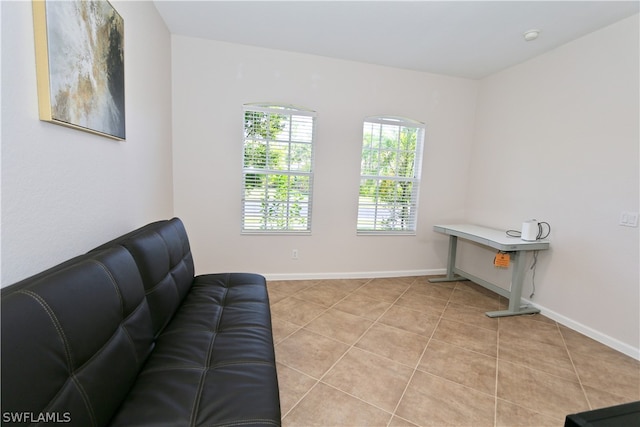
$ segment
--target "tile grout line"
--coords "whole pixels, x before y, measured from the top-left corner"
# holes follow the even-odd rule
[[[521,403],[518,403],[506,397],[502,398],[498,398],[498,389],[499,381],[498,381],[500,365],[500,338],[502,329],[501,324],[506,318],[498,317],[498,334],[497,336],[498,344],[496,360],[496,368],[495,413],[495,426],[497,427],[497,411],[498,401],[500,400],[538,414],[545,417],[550,417],[551,415],[547,413],[541,412],[537,409],[532,408]],[[529,365],[520,361],[511,361],[505,360],[506,363],[521,367],[528,370],[550,376],[561,380],[572,381],[571,379]],[[569,352],[563,337],[559,330],[558,322],[554,322],[554,325],[563,340],[563,344],[568,355],[569,355]],[[586,397],[586,393],[583,388],[574,366],[574,370],[583,393]],[[534,315],[527,315],[527,317],[531,317]]]
[[[321,381],[344,357],[349,351],[353,349],[356,345],[378,322],[390,309],[407,291],[411,286],[413,282],[402,292],[402,294],[395,299],[376,319],[372,321],[371,325],[358,337],[332,366],[326,370],[324,374],[320,377],[319,381]],[[372,281],[369,281],[357,289],[353,291],[335,304],[334,305],[343,300],[354,292],[361,288]]]
[[[411,287],[415,283],[417,279],[416,279],[407,286],[407,288],[374,320],[373,320],[371,324],[349,347],[320,377],[316,382],[296,403],[282,418],[283,419],[314,389],[321,383],[324,385],[331,387],[339,391],[355,398],[386,413],[390,414],[390,418],[387,427],[395,415],[395,410],[403,396],[404,391],[393,412],[388,411],[360,398],[322,381],[325,376],[341,361],[342,361],[348,352],[352,350],[359,341],[366,335],[369,330],[375,326],[378,322]],[[325,310],[321,315],[355,292],[374,280],[372,279],[363,284],[363,285],[354,290]],[[413,374],[407,383],[407,387],[413,375]],[[309,325],[315,318],[306,324]],[[419,364],[420,359],[419,357],[418,362]]]
[[[369,283],[375,279],[367,279],[362,285],[350,292],[330,306],[325,308],[325,307],[319,304],[309,301],[302,299],[302,301],[314,304],[323,307],[325,310],[307,322],[303,325],[298,325],[283,319],[280,319],[284,321],[293,324],[298,328],[292,332],[282,339],[281,339],[279,343],[284,341],[296,333],[308,326],[309,324],[323,315],[328,311],[333,308],[339,303],[341,302],[354,292],[355,292],[364,286]],[[296,295],[304,291],[312,288],[322,283],[320,279],[312,285],[303,289],[301,289],[282,299],[292,298]]]
[[[498,397],[499,370],[500,342],[500,323],[502,319],[498,318],[498,327],[496,333],[496,342],[497,340],[496,349],[495,381],[494,394],[494,427],[497,427]]]
[[[276,362],[277,362],[288,368],[314,379],[316,381],[314,385],[309,388],[295,403],[285,414],[281,414],[281,422],[309,393],[309,392],[315,388],[318,382],[317,379],[297,369],[282,362],[278,362],[276,358]],[[308,324],[315,319],[325,313],[329,309],[325,309],[322,313],[312,319],[303,326],[295,325],[299,327],[296,329],[281,340],[278,344],[285,341],[287,339],[304,328]],[[320,281],[315,281],[312,285],[296,291],[289,295],[285,298],[283,300],[294,297],[296,295],[304,291],[312,288],[316,286],[322,282]],[[285,321],[284,319],[281,320]]]
[[[498,395],[499,379],[500,357],[500,347],[501,325],[502,319],[499,317],[497,318],[498,324],[496,331],[496,355],[495,376],[494,399],[494,427],[498,427]],[[501,295],[498,298],[499,310],[501,303]],[[508,298],[507,301],[508,304]]]
[[[588,405],[590,410],[594,409],[587,394],[585,389],[580,375],[576,367],[572,356],[567,344],[564,336],[557,322],[556,323],[556,327],[564,345],[565,350],[568,356],[577,379],[586,401]]]
[[[281,415],[281,421],[298,406],[311,391],[315,389],[322,379],[344,356],[351,348],[350,346],[341,356],[326,372],[317,379],[314,378],[303,372],[296,369],[295,370],[304,374],[316,380],[315,384],[308,389],[287,412],[286,414]],[[342,301],[354,292],[368,284],[375,279],[369,279],[360,286],[352,291],[336,302],[312,319],[292,333],[287,336],[288,338],[299,331],[303,329],[312,322],[324,314],[336,305]],[[292,296],[305,290],[316,286],[321,282],[320,281],[309,287],[298,291],[291,295]],[[289,368],[293,369],[293,368],[283,363],[283,365]],[[282,343],[286,338],[281,341]],[[324,336],[319,334],[317,335]]]
[[[395,329],[405,330],[403,329],[382,323],[382,319],[397,303],[413,286],[420,283],[419,279],[414,279],[395,300],[378,316],[373,320],[367,319],[372,322],[366,330],[350,345],[347,344],[348,348],[332,366],[330,367],[317,379],[297,369],[284,364],[283,365],[303,375],[314,381],[307,381],[313,385],[303,394],[301,398],[297,399],[292,407],[283,417],[290,416],[292,410],[300,407],[301,402],[307,398],[310,392],[316,388],[320,383],[346,394],[370,406],[378,409],[385,414],[390,414],[391,418],[386,425],[388,426],[392,425],[395,418],[397,421],[402,420],[407,423],[412,421],[396,414],[403,399],[408,396],[409,385],[416,377],[417,371],[438,377],[447,381],[475,390],[475,388],[467,386],[456,381],[447,379],[418,368],[423,360],[428,348],[437,341],[434,337],[436,330],[443,325],[442,320],[452,321],[464,323],[469,323],[449,316],[445,320],[444,315],[448,309],[458,305],[467,306],[467,304],[460,302],[455,302],[454,293],[458,290],[465,292],[467,291],[458,285],[454,286],[443,309],[441,309],[440,315],[436,318],[437,314],[432,311],[432,320],[437,320],[428,338],[420,356],[412,371],[399,399],[391,413],[377,405],[367,401],[367,397],[360,398],[327,383],[323,381],[332,369],[345,358],[347,353],[352,350],[375,325],[388,326]],[[538,372],[557,378],[565,380],[569,379],[568,375],[552,373],[518,360],[510,361],[508,357],[509,352],[507,347],[510,330],[509,328],[504,329],[505,326],[510,326],[509,322],[502,319],[496,319],[498,326],[496,333],[496,357],[494,391],[493,395],[494,401],[493,416],[494,414],[494,427],[498,426],[498,405],[502,408],[501,413],[504,421],[506,417],[510,416],[513,411],[510,406],[502,406],[500,402],[504,402],[505,405],[514,405],[525,410],[532,411],[546,418],[552,417],[551,414],[530,408],[526,404],[513,402],[508,398],[499,398],[500,366],[502,365],[506,366],[511,364],[525,368],[533,373]],[[553,322],[554,328],[560,335],[564,349],[564,352],[569,358],[574,377],[573,381],[578,383],[586,404],[591,410],[593,406],[586,391],[587,384],[584,384],[582,378],[578,372],[576,362],[582,353],[579,351],[571,353],[568,343],[572,337],[562,333],[562,329],[557,322]],[[278,342],[282,342],[301,329],[305,328],[313,321],[327,312],[348,297],[364,287],[374,279],[370,279],[347,294],[304,325],[302,326],[296,326],[295,331],[289,334]],[[315,281],[312,285],[304,289],[309,289],[320,285],[324,281]],[[298,295],[305,290],[301,289],[296,291],[287,297]],[[375,354],[379,357],[384,357],[365,349],[357,348],[368,353]],[[506,354],[501,352],[501,346],[505,346]],[[404,307],[410,310],[421,311],[410,307]],[[500,362],[500,358],[505,358],[504,364]],[[411,365],[402,364],[410,369]],[[315,333],[319,335],[326,336],[321,333]],[[382,299],[373,298],[377,300],[382,301]],[[477,352],[476,351],[467,349],[469,351]],[[565,371],[570,375],[570,371]],[[421,336],[427,337],[425,334]],[[384,293],[379,296],[384,296]],[[539,321],[534,318],[534,321]],[[475,306],[468,306],[475,308]],[[365,394],[362,396],[369,396]],[[576,397],[580,396],[579,393]]]
[[[498,353],[496,369],[496,424],[497,422],[497,405],[499,400],[512,404],[545,417],[552,417],[552,415],[530,407],[521,403],[518,403],[506,397],[500,399],[497,394],[498,390],[498,376],[500,355],[498,346]],[[564,381],[575,383],[576,381],[561,375],[543,370],[537,367],[531,366],[520,361],[510,361],[506,360],[505,362],[531,371],[546,375]],[[570,354],[568,347],[560,330],[558,322],[554,322],[554,326],[563,341],[564,350],[565,350],[572,364],[577,381],[590,408],[592,408],[587,396],[586,391],[583,386]],[[500,333],[501,329],[499,325],[498,332],[498,341],[500,338]],[[498,318],[500,324],[503,318]]]
[[[455,288],[455,285],[450,294],[446,304],[442,310],[439,317],[437,322],[430,335],[424,348],[413,369],[413,371],[407,382],[407,383],[393,411],[392,416],[387,425],[389,427],[391,422],[393,418],[397,416],[400,418],[405,419],[396,415],[397,411],[415,375],[427,349],[443,317],[445,312],[451,301],[451,297]],[[414,422],[410,420],[406,420],[412,423]]]
[[[388,411],[362,399],[352,395],[329,384],[321,381],[345,356],[362,338],[391,308],[411,287],[417,279],[415,279],[407,287],[387,308],[384,312],[380,314],[362,334],[356,340],[320,377],[312,387],[306,392],[303,395],[292,407],[288,412],[280,417],[283,419],[314,389],[321,383],[353,397],[369,405],[377,408],[385,412],[389,413]],[[286,337],[281,342],[295,333],[299,331],[321,316],[351,295],[374,280],[374,278],[368,280],[360,286],[349,293],[326,309],[321,313],[302,326],[297,329]],[[313,287],[319,284],[319,282],[309,287],[298,291],[291,295],[292,296],[305,290]],[[304,372],[294,369],[312,378],[314,378]],[[295,369],[283,363],[280,362],[288,368]],[[390,413],[392,420],[394,414]],[[368,350],[360,349],[370,353]],[[367,319],[361,316],[356,316],[365,319]],[[342,341],[334,340],[345,344]],[[324,336],[322,334],[317,335]],[[331,339],[330,337],[325,337]]]
[[[451,301],[456,289],[458,289],[458,282],[457,282],[449,296],[447,303],[443,309],[437,322],[430,336],[424,349],[415,366],[412,374],[393,412],[393,416],[397,416],[396,413],[398,408],[404,397],[413,378],[418,371],[423,372],[418,369],[419,366],[431,342],[436,331],[444,317],[447,308],[452,304],[457,304]],[[494,402],[494,426],[496,425],[497,391],[497,383],[493,394]],[[426,372],[429,375],[435,376],[444,380],[465,387],[469,387],[454,381]],[[497,354],[496,356],[496,382],[497,380]],[[499,333],[496,329],[496,335]],[[389,427],[391,420],[387,426]],[[406,421],[412,422],[410,419]],[[463,321],[458,323],[464,323]],[[403,417],[398,417],[403,419]],[[476,390],[471,388],[469,389]]]

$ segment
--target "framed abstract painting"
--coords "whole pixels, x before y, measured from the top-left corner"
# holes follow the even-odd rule
[[[33,6],[39,110],[39,119],[120,140],[126,140],[124,65],[124,23],[122,18],[107,0],[89,1],[77,0],[71,1],[33,0]]]

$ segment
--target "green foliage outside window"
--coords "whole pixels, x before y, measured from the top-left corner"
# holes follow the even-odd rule
[[[364,122],[363,137],[358,228],[361,231],[413,231],[415,227],[415,190],[418,144],[422,129],[417,127],[407,127],[396,124],[386,124],[375,122]]]
[[[281,162],[281,157],[279,152],[274,150],[268,150],[268,141],[275,139],[277,135],[284,127],[283,120],[286,120],[286,116],[276,115],[271,115],[260,112],[246,111],[244,117],[245,140],[244,151],[244,167],[259,170],[278,169]],[[245,173],[245,188],[250,189],[260,187],[264,184],[266,175],[263,173]]]
[[[244,116],[244,171],[243,230],[248,231],[309,231],[311,180],[310,176],[311,170],[313,118],[309,116],[297,116],[294,111],[289,114],[279,114],[273,111],[267,112],[247,109]],[[291,109],[283,112],[289,113]]]

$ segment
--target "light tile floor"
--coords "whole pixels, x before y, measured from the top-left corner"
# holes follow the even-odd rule
[[[491,319],[485,316],[485,311],[507,308],[507,300],[471,282],[429,283],[427,277],[404,278],[268,282],[280,389],[283,426],[537,426],[562,426],[566,414],[640,400],[640,362],[622,354],[540,315],[531,315]]]

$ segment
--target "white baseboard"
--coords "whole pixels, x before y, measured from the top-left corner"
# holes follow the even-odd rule
[[[331,273],[296,273],[274,274],[262,274],[269,280],[312,280],[335,279],[348,279],[371,278],[402,277],[418,276],[437,275],[441,275],[446,274],[446,269],[428,269],[426,270],[414,270],[392,271],[343,272]]]
[[[629,345],[609,336],[571,319],[563,315],[527,300],[523,298],[523,301],[541,310],[541,314],[563,325],[622,353],[637,360],[640,360],[640,348],[635,348]]]

